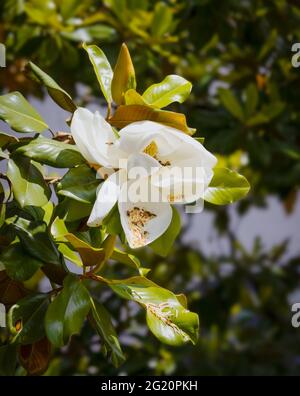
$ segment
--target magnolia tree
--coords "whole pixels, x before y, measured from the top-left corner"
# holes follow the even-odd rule
[[[196,131],[188,127],[185,115],[161,109],[175,102],[183,103],[191,92],[192,84],[180,76],[168,75],[163,81],[148,88],[142,95],[137,92],[135,73],[128,49],[124,43],[121,49],[117,63],[113,71],[104,53],[97,46],[82,46],[88,55],[107,104],[107,117],[76,106],[69,94],[32,62],[27,65],[26,74],[44,86],[54,101],[71,115],[67,121],[70,131],[54,133],[38,113],[18,91],[0,96],[0,117],[15,131],[26,135],[22,137],[0,133],[0,156],[7,170],[1,174],[0,263],[0,297],[7,310],[7,327],[0,352],[0,363],[15,366],[16,358],[29,374],[41,374],[47,369],[52,347],[61,347],[69,342],[71,336],[79,333],[86,319],[101,337],[103,349],[116,367],[125,360],[110,314],[93,292],[93,286],[96,282],[113,291],[117,298],[132,300],[145,310],[147,324],[152,333],[162,342],[174,346],[197,342],[199,323],[198,315],[188,310],[186,298],[163,288],[148,279],[149,268],[135,257],[133,250],[147,246],[159,255],[167,257],[180,230],[180,217],[174,206],[180,205],[189,213],[200,213],[205,201],[218,205],[229,204],[245,196],[249,190],[249,184],[244,177],[233,171],[218,167],[217,159],[203,147],[204,139],[191,137]],[[106,270],[117,263],[128,267],[136,274],[128,279],[111,279]],[[39,273],[48,279],[52,289],[46,293],[33,290],[28,281]],[[53,168],[65,169],[63,173],[54,173]]]

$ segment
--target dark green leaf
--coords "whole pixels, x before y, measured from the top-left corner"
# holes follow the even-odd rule
[[[165,233],[160,237],[149,245],[154,251],[156,253],[162,256],[162,257],[166,257],[169,253],[170,252],[175,241],[179,233],[181,228],[181,224],[180,215],[179,215],[177,210],[173,207],[172,206],[173,214],[173,215],[171,223],[169,227]]]
[[[13,376],[15,373],[17,361],[17,348],[16,344],[7,344],[9,345],[4,345],[0,346],[0,376]]]
[[[0,266],[3,264],[9,277],[17,281],[25,281],[31,278],[35,273],[43,264],[41,261],[36,259],[28,254],[25,249],[23,249],[20,243],[16,243],[11,245],[1,253],[0,258]]]
[[[44,319],[49,303],[49,296],[46,294],[34,294],[24,298],[11,307],[8,314],[8,326],[11,332],[14,336],[14,340],[22,344],[30,344],[39,340],[44,337],[45,333],[44,324]]]
[[[76,106],[73,101],[70,95],[65,91],[48,75],[32,62],[28,62],[27,69],[29,72],[29,76],[38,82],[46,87],[49,94],[56,103],[63,109],[72,113],[76,110]]]
[[[79,333],[85,319],[90,309],[90,295],[80,279],[76,275],[70,274],[65,278],[63,290],[53,301],[50,305],[46,315],[45,323],[47,336],[53,345],[60,347],[67,343],[70,336]]]
[[[59,195],[65,196],[83,203],[94,204],[96,197],[96,192],[100,182],[96,177],[96,172],[87,165],[82,165],[77,167],[70,170],[63,178],[57,186],[57,190]]]
[[[123,353],[114,328],[111,319],[110,315],[103,305],[92,299],[91,300],[91,312],[89,318],[95,328],[100,336],[106,347],[111,354],[111,359],[115,367],[119,367],[124,361],[125,357]]]

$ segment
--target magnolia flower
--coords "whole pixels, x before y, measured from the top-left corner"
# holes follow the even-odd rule
[[[213,175],[213,169],[216,164],[216,158],[211,154],[196,140],[180,131],[162,124],[149,121],[136,122],[131,124],[119,131],[118,135],[99,113],[94,114],[84,108],[78,108],[74,114],[71,126],[72,135],[78,148],[87,161],[92,165],[98,165],[99,173],[104,180],[98,192],[96,201],[88,221],[89,227],[98,227],[117,203],[122,226],[131,249],[147,245],[161,236],[168,228],[172,219],[172,212],[171,203],[190,203],[202,198],[205,190],[208,186]]]

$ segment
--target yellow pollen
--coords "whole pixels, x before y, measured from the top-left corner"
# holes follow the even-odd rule
[[[155,158],[156,154],[157,156],[158,151],[158,147],[156,143],[154,142],[156,141],[153,141],[145,148],[144,153],[149,155]]]
[[[127,211],[127,215],[128,219],[129,227],[133,235],[132,245],[136,248],[144,246],[147,240],[148,232],[144,230],[145,225],[151,220],[157,216],[150,212],[138,207],[134,207],[133,209]]]

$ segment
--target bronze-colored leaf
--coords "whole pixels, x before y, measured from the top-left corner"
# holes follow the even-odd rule
[[[91,267],[99,265],[105,258],[105,252],[103,248],[97,249],[99,248],[94,248],[85,242],[76,237],[74,234],[66,234],[65,237],[71,244],[79,254],[82,260],[84,266],[91,266]]]
[[[120,105],[125,103],[124,95],[127,90],[131,89],[135,89],[136,87],[135,71],[128,48],[124,42],[121,48],[117,62],[115,67],[113,76],[111,90],[112,88],[112,97],[116,104]]]
[[[26,290],[21,282],[18,282],[11,279],[7,276],[6,271],[1,271],[0,274],[0,302],[5,305],[6,309],[8,309],[27,294]]]
[[[109,121],[114,127],[119,128],[123,128],[131,123],[141,121],[148,120],[160,123],[179,130],[184,132],[188,134],[192,134],[193,132],[187,125],[186,118],[184,114],[154,109],[150,107],[141,105],[125,105],[119,107],[116,111],[113,117],[111,117]]]
[[[35,343],[28,345],[21,345],[19,348],[19,358],[20,364],[26,369],[28,376],[38,376],[43,374],[47,369],[49,364],[51,353],[51,345],[47,338],[44,338],[39,341]]]

